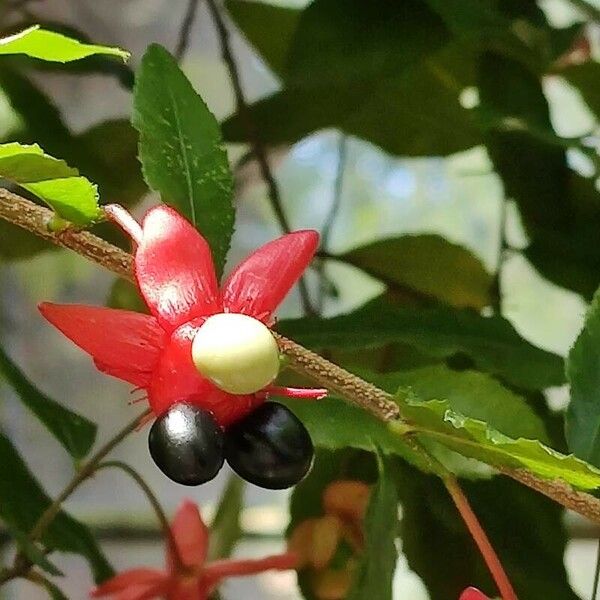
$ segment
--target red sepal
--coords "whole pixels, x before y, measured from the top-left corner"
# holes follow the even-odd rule
[[[129,311],[81,305],[64,305],[48,303],[41,303],[38,308],[44,317],[77,345],[92,356],[99,370],[133,384],[138,387],[145,387],[149,384],[161,350],[165,344],[165,334],[154,317]]]
[[[318,246],[319,236],[317,232],[312,230],[304,230],[287,234],[260,247],[237,266],[228,277],[222,287],[223,306],[225,311],[241,313],[269,322],[273,312],[282,301],[292,287],[300,277],[310,262]]]
[[[135,272],[141,292],[152,313],[156,316],[166,331],[171,332],[179,326],[195,318],[221,312],[221,305],[213,261],[209,245],[196,229],[184,218],[168,206],[160,205],[149,210],[144,218],[142,225],[143,233],[142,239],[135,253]]]

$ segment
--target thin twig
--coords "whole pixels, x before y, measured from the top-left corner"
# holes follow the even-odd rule
[[[174,55],[179,63],[182,60],[186,53],[189,45],[191,31],[196,17],[199,1],[200,0],[189,0],[185,15],[181,25],[177,44]]]
[[[150,413],[150,408],[131,421],[104,445],[87,461],[53,502],[42,514],[32,529],[29,537],[32,542],[39,540],[53,520],[60,511],[63,503],[81,484],[92,475],[106,455],[108,454],[143,422],[146,416]]]
[[[347,154],[348,136],[340,131],[338,145],[337,149],[338,159],[336,174],[333,187],[333,200],[323,226],[321,233],[321,251],[328,251],[329,241],[334,224],[341,205],[344,175],[345,171]],[[319,295],[317,305],[317,313],[322,314],[326,291],[326,284],[325,263],[322,259],[319,266],[318,272],[320,280],[319,283]]]
[[[517,596],[503,567],[485,531],[479,522],[469,503],[467,498],[454,477],[445,477],[443,481],[457,509],[460,513],[486,564],[497,586],[503,600],[517,600]]]
[[[595,572],[594,576],[592,592],[591,596],[591,600],[596,600],[597,596],[598,585],[600,578],[600,540],[598,540],[598,544],[596,560]]]
[[[160,503],[150,487],[139,473],[131,466],[121,461],[107,461],[100,464],[96,467],[95,472],[105,469],[115,468],[121,470],[130,476],[138,485],[146,496],[152,507],[160,523],[163,535],[170,547],[172,556],[180,569],[186,568],[183,561],[166,515]]]
[[[215,0],[207,0],[207,4],[214,22],[220,44],[222,57],[227,67],[235,96],[236,110],[242,120],[253,148],[253,153],[259,166],[261,176],[267,186],[268,194],[272,209],[282,230],[286,233],[290,233],[292,229],[283,208],[279,187],[271,170],[268,160],[266,150],[259,133],[251,116],[246,101],[236,60],[231,46],[230,35],[220,10]],[[298,283],[303,308],[306,314],[315,314],[311,303],[306,281],[302,277]]]
[[[85,481],[92,476],[102,460],[122,441],[141,424],[150,411],[149,409],[129,423],[95,453],[74,476],[64,489],[42,514],[37,521],[29,534],[29,538],[32,543],[42,538],[47,528],[62,509],[63,502]],[[0,585],[13,579],[26,576],[33,565],[30,560],[19,551],[15,557],[13,566],[0,572]]]
[[[0,189],[0,217],[56,244],[73,250],[119,275],[133,281],[132,270],[124,270],[124,265],[132,265],[131,255],[86,232],[71,231],[68,235],[49,233],[46,227],[50,211],[6,190]],[[363,407],[381,420],[388,421],[394,418],[395,410],[387,402],[393,400],[384,391],[353,375],[346,379],[345,371],[324,358],[281,336],[277,336],[278,342],[283,353],[289,358],[291,367],[299,373],[309,375],[330,389],[339,391],[347,401]],[[556,502],[600,524],[600,500],[588,493],[577,491],[563,481],[544,479],[524,469],[508,467],[496,467],[500,472],[547,496]]]
[[[502,283],[502,274],[505,257],[507,249],[506,228],[507,224],[507,199],[503,196],[500,201],[500,210],[498,226],[498,240],[497,261],[496,272],[492,283],[491,296],[492,306],[496,314],[502,314],[502,302],[503,298]]]

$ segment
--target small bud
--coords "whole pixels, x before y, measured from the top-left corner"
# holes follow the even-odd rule
[[[199,372],[221,389],[232,394],[252,394],[267,386],[276,378],[279,370],[279,353],[277,343],[268,328],[258,320],[246,315],[235,313],[221,313],[209,317],[197,332],[192,345],[192,359]]]
[[[334,556],[341,538],[342,530],[342,523],[336,516],[326,515],[316,522],[313,530],[311,563],[315,569],[323,569],[331,561]]]
[[[316,574],[313,582],[312,589],[316,597],[320,600],[344,600],[347,596],[354,577],[354,570],[351,563],[344,569],[327,569]]]
[[[338,515],[342,518],[358,521],[363,521],[369,501],[370,491],[370,487],[361,481],[343,480],[338,480],[328,485],[323,496],[323,505],[326,513]]]

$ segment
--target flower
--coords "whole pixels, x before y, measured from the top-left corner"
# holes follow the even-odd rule
[[[463,591],[459,599],[460,600],[488,600],[490,599],[481,592],[477,589],[473,587],[469,587]]]
[[[206,563],[209,536],[207,528],[202,519],[197,506],[192,501],[184,501],[179,508],[171,525],[170,530],[175,550],[169,544],[165,570],[146,568],[137,568],[121,572],[92,591],[90,595],[94,598],[112,598],[116,600],[149,600],[155,598],[165,598],[169,600],[206,600],[224,578],[251,575],[273,569],[284,570],[296,568],[297,556],[290,552],[253,560],[220,560]]]
[[[318,398],[326,395],[326,390],[301,390],[268,386],[250,393],[231,393],[199,371],[192,358],[193,342],[203,324],[213,315],[235,313],[256,321],[254,329],[272,325],[274,311],[308,265],[318,245],[318,234],[313,230],[298,231],[285,235],[262,246],[237,266],[219,288],[208,243],[191,224],[170,207],[160,205],[149,210],[140,226],[121,206],[109,205],[105,210],[133,239],[137,246],[134,255],[134,272],[140,290],[152,316],[129,311],[99,307],[42,303],[39,308],[43,316],[82,349],[90,354],[99,370],[145,390],[154,415],[159,416],[176,402],[188,402],[209,411],[223,428],[243,417],[264,401],[269,393],[298,397]],[[262,360],[260,341],[251,348],[254,354],[247,366],[250,373],[257,373],[256,362]],[[242,368],[243,360],[231,363],[231,370]],[[265,371],[275,376],[270,365]]]
[[[370,487],[362,481],[346,480],[340,480],[330,483],[324,490],[322,500],[325,515],[307,519],[298,524],[291,533],[288,547],[298,555],[298,569],[309,569],[312,594],[320,600],[342,600],[346,597],[354,579],[359,557],[364,550],[364,540],[363,523],[370,496]]]

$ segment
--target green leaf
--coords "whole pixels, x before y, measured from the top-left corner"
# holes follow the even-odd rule
[[[77,225],[87,225],[99,216],[97,187],[85,178],[80,176],[77,170],[68,166],[64,161],[49,156],[37,145],[23,145],[18,143],[0,144],[0,177],[10,180],[37,196],[55,210],[59,216]]]
[[[245,0],[226,0],[225,5],[234,22],[242,31],[248,40],[258,51],[265,61],[274,72],[280,75],[284,72],[288,52],[298,25],[301,11],[293,8]]]
[[[9,524],[5,524],[11,535],[14,539],[19,551],[29,559],[31,563],[38,566],[52,575],[57,576],[65,576],[55,565],[51,563],[45,555],[44,551],[35,544],[30,541],[27,534],[13,527]]]
[[[149,313],[148,308],[142,298],[137,285],[124,279],[118,278],[114,282],[110,290],[109,296],[106,303],[108,307],[127,310],[144,313]]]
[[[560,71],[560,75],[578,90],[586,104],[597,117],[600,117],[600,91],[598,88],[598,82],[600,78],[600,63],[593,61],[589,61],[584,63],[576,65],[572,65]]]
[[[375,80],[392,76],[439,48],[449,39],[448,32],[442,20],[420,0],[406,0],[400,5],[382,0],[372,0],[367,3],[330,0],[314,0],[302,13],[288,54],[286,77],[288,83],[320,86],[325,82],[335,85],[342,83],[353,83],[359,80]]]
[[[33,235],[29,232],[5,221],[0,220],[0,260],[20,260],[30,258],[42,252],[50,250],[56,250],[57,246],[39,237]]]
[[[391,153],[409,156],[446,155],[480,144],[480,133],[470,113],[459,104],[458,97],[463,86],[448,67],[449,34],[442,20],[421,1],[394,3],[378,0],[364,3],[317,0],[302,12],[282,71],[286,82],[283,90],[254,104],[249,111],[263,141],[275,144],[295,141],[315,131],[330,127],[336,127],[350,134],[372,142]],[[242,115],[236,115],[224,123],[224,136],[230,141],[248,141],[248,132]],[[456,62],[460,65],[466,61],[462,52]]]
[[[393,467],[390,460],[378,455],[379,479],[377,484],[372,492],[364,523],[365,537],[365,551],[352,587],[347,596],[348,600],[362,600],[366,598],[375,598],[383,600],[392,599],[392,583],[397,560],[395,541],[398,535],[398,493],[393,477]]]
[[[572,455],[564,455],[544,445],[540,441],[521,438],[513,439],[497,431],[482,421],[466,417],[451,409],[448,401],[438,400],[423,402],[416,400],[408,390],[400,390],[396,397],[401,407],[401,414],[427,439],[432,439],[468,458],[472,458],[493,466],[505,466],[515,468],[524,468],[541,477],[548,479],[560,479],[579,489],[592,490],[600,487],[600,470]]]
[[[11,61],[11,64],[18,68],[28,69],[32,67],[43,72],[56,72],[74,74],[97,74],[111,76],[117,79],[123,88],[130,91],[133,87],[134,79],[134,73],[130,66],[124,62],[114,59],[113,54],[93,54],[81,59],[66,63],[58,63],[41,60],[22,55],[3,59],[3,61]],[[75,39],[84,44],[91,44],[91,39],[84,32],[77,28],[59,21],[26,19],[13,26],[6,33],[25,30],[35,25],[46,31],[60,34],[69,38]]]
[[[1,68],[0,73],[0,83],[12,106],[24,122],[26,130],[13,137],[13,141],[25,143],[37,143],[53,156],[59,156],[69,164],[75,167],[85,176],[98,185],[100,196],[105,203],[116,202],[129,207],[133,206],[147,191],[137,156],[137,133],[127,121],[123,119],[103,122],[78,135],[73,135],[64,123],[60,114],[49,98],[19,72],[13,69]]]
[[[0,55],[15,54],[24,54],[30,57],[53,62],[68,62],[99,54],[115,56],[125,60],[129,59],[129,53],[118,48],[104,46],[85,44],[55,32],[43,30],[38,26],[33,26],[25,30],[13,35],[0,39]]]
[[[79,154],[79,159],[73,155],[73,164],[77,164],[84,174],[97,183],[103,203],[117,203],[130,208],[139,202],[148,190],[142,175],[140,163],[137,158],[138,144],[137,133],[126,119],[103,121],[75,137],[72,153]]]
[[[567,541],[562,508],[543,496],[507,478],[498,477],[488,481],[462,481],[461,485],[492,543],[519,597],[524,599],[543,598],[550,600],[577,600],[577,596],[570,587],[563,559]],[[496,589],[481,556],[441,481],[396,463],[395,470],[402,509],[401,534],[403,552],[411,569],[417,573],[426,585],[431,600],[456,599],[467,586],[473,585],[493,597]]]
[[[408,235],[400,237],[385,239],[358,248],[334,258],[351,264],[382,280],[392,291],[395,287],[406,288],[460,308],[482,308],[490,304],[490,293],[492,278],[478,258],[461,246],[452,243],[437,235]]]
[[[283,334],[306,346],[317,349],[377,348],[393,342],[407,344],[430,356],[444,358],[460,355],[467,356],[478,369],[500,376],[508,382],[522,388],[535,390],[562,384],[565,380],[563,362],[560,357],[535,347],[520,337],[508,321],[498,316],[484,317],[471,312],[445,308],[428,309],[394,308],[380,299],[376,299],[351,313],[328,319],[308,318],[292,320],[283,320],[278,323],[278,330]]]
[[[505,387],[489,375],[475,371],[454,371],[443,365],[435,365],[412,370],[378,375],[370,374],[367,379],[393,394],[399,387],[408,388],[422,401],[441,399],[446,400],[451,409],[464,415],[487,423],[495,429],[513,438],[523,437],[548,442],[548,435],[544,423],[525,399]]]
[[[60,589],[60,588],[50,581],[46,579],[43,583],[43,585],[50,596],[51,600],[69,600]]]
[[[38,418],[48,430],[75,459],[82,459],[88,452],[94,443],[97,429],[96,425],[87,419],[67,409],[38,390],[25,376],[18,367],[0,347],[0,372],[15,391],[21,400]]]
[[[172,56],[161,46],[152,44],[145,53],[135,82],[133,124],[140,134],[139,151],[144,175],[149,186],[161,194],[163,201],[174,206],[193,222],[210,244],[217,271],[221,274],[233,231],[234,209],[232,204],[233,182],[217,121],[180,69]]]
[[[243,505],[245,482],[235,474],[231,474],[222,495],[214,518],[210,527],[210,539],[208,555],[208,560],[215,560],[229,557],[243,533],[240,522],[240,517]]]
[[[285,399],[280,401],[291,409],[303,423],[309,432],[314,445],[319,448],[331,450],[338,450],[346,448],[351,448],[373,452],[376,448],[383,453],[399,455],[425,472],[429,470],[428,464],[406,444],[402,437],[391,431],[387,425],[365,411],[334,397],[328,397],[318,402],[312,403],[300,400]]]
[[[496,169],[502,178],[506,196],[516,200],[528,231],[534,235],[536,229],[557,227],[560,231],[569,221],[570,214],[569,203],[564,201],[567,194],[568,172],[564,148],[539,139],[528,130],[506,131],[491,128],[486,138],[486,146]],[[487,53],[481,57],[479,69],[479,84],[481,108],[493,121],[503,123],[520,122],[529,128],[555,135],[551,124],[548,104],[543,92],[539,76],[515,61],[494,53]]]
[[[21,457],[8,438],[0,433],[0,518],[11,526],[23,532],[30,532],[40,516],[50,506],[51,501],[29,470]],[[89,562],[96,582],[100,582],[113,575],[113,570],[101,552],[88,528],[61,510],[43,535],[42,541],[47,548],[81,555]]]
[[[271,144],[292,143],[318,130],[333,127],[377,145],[387,152],[403,156],[444,156],[470,148],[481,143],[481,135],[471,114],[458,103],[458,91],[447,85],[453,76],[442,62],[440,55],[439,63],[434,59],[414,65],[396,76],[369,82],[360,81],[336,85],[325,82],[318,87],[289,87],[253,104],[249,110],[263,141]],[[240,115],[235,115],[223,123],[223,133],[227,142],[248,142],[247,130]]]
[[[600,293],[596,293],[586,317],[584,326],[569,354],[566,364],[566,369],[571,391],[571,399],[566,416],[566,434],[569,448],[574,454],[600,468]]]

